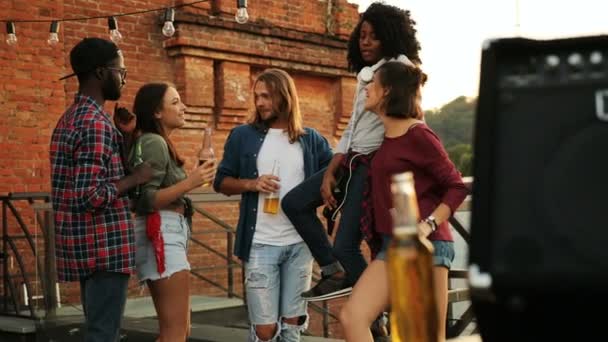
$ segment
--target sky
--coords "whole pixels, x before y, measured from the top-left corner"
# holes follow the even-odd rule
[[[545,39],[602,34],[608,34],[608,0],[408,0],[385,0],[386,3],[410,10],[413,19],[417,22],[418,36],[422,47],[421,52],[422,66],[429,78],[423,90],[423,106],[424,110],[437,108],[459,96],[476,96],[478,91],[479,67],[482,43],[488,38],[511,37],[518,36],[537,39]],[[370,0],[347,0],[359,4],[359,11],[363,11],[374,1]]]

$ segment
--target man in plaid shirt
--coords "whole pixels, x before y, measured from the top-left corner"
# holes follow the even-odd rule
[[[52,134],[50,152],[52,171],[52,200],[55,217],[57,269],[59,280],[64,282],[79,281],[81,288],[81,298],[86,320],[86,341],[110,342],[118,339],[121,320],[125,304],[128,280],[134,266],[134,239],[128,199],[126,191],[149,180],[152,173],[149,165],[143,164],[126,177],[121,154],[122,135],[112,124],[110,117],[102,108],[106,100],[118,100],[125,82],[126,70],[121,52],[113,42],[97,38],[85,38],[74,47],[70,54],[70,60],[74,73],[65,77],[78,76],[79,90],[74,102],[60,118]]]

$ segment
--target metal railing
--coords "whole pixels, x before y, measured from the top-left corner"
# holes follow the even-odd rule
[[[190,241],[215,255],[221,258],[227,264],[219,266],[197,267],[191,269],[191,274],[197,278],[210,284],[224,291],[230,298],[235,297],[245,300],[245,291],[244,286],[241,286],[242,292],[241,296],[234,291],[234,268],[241,268],[241,279],[243,279],[244,270],[244,266],[240,261],[233,259],[233,243],[236,233],[235,229],[210,212],[195,205],[195,212],[208,219],[219,226],[219,229],[211,230],[206,230],[198,234],[226,233],[226,252],[225,254],[220,251],[197,239],[191,237]],[[227,270],[227,285],[226,287],[219,283],[210,279],[202,274],[202,272],[224,268]]]
[[[20,302],[18,289],[14,280],[21,280],[26,293],[27,302],[32,303],[35,283],[42,289],[45,313],[46,317],[53,316],[57,306],[57,294],[54,286],[57,280],[55,265],[54,246],[54,235],[52,211],[50,207],[50,195],[46,193],[13,193],[6,196],[0,196],[2,203],[2,251],[0,255],[2,262],[2,304],[0,313],[30,318],[40,318],[33,305],[24,306]],[[222,259],[223,265],[191,268],[191,273],[194,277],[224,291],[228,297],[234,297],[246,300],[244,283],[241,284],[241,294],[235,290],[235,269],[240,270],[240,280],[244,282],[244,265],[232,255],[236,230],[222,219],[202,208],[198,204],[217,201],[219,195],[209,193],[210,199],[195,200],[195,213],[209,220],[220,228],[198,231],[197,234],[226,234],[226,247],[224,252],[192,236],[191,242],[218,257]],[[40,255],[35,245],[33,233],[37,227],[28,226],[16,206],[16,202],[25,202],[34,212],[35,222],[44,239],[44,255]],[[459,318],[449,317],[448,336],[458,336],[474,319],[471,306]],[[309,303],[312,309],[322,314],[323,336],[328,337],[330,324],[338,322],[337,317],[331,312],[327,300],[318,303]],[[453,216],[450,220],[451,225],[468,244],[470,232]],[[227,281],[225,285],[208,277],[203,273],[220,269],[226,269]],[[35,267],[39,272],[28,271],[27,262],[24,257],[24,253],[30,253],[34,257]],[[467,274],[466,270],[450,270],[449,279],[466,279]],[[17,263],[17,272],[10,272],[9,261],[12,257]],[[461,207],[458,211],[469,211],[469,199]],[[237,195],[227,201],[239,201]],[[471,185],[473,179],[467,179],[467,185]],[[25,249],[23,243],[18,246],[18,241],[25,241]],[[28,314],[23,314],[25,307]],[[9,216],[12,220],[9,225]]]
[[[469,292],[468,288],[453,289],[453,298],[449,298],[448,305],[448,316],[446,333],[448,337],[453,337],[461,335],[468,326],[475,320],[472,306],[470,303],[459,317],[455,317],[453,313],[453,306],[455,302],[462,302],[469,299]],[[458,219],[454,214],[449,221],[454,230],[460,235],[468,247],[470,240],[470,235],[469,230],[465,228],[463,224]],[[451,269],[449,273],[449,283],[451,286],[452,280],[461,279],[466,280],[468,276],[467,269]],[[471,196],[468,196],[459,208],[457,212],[470,212],[471,204]],[[472,189],[473,177],[466,177],[463,180],[469,189]]]
[[[42,299],[45,318],[54,315],[57,304],[57,299],[55,285],[57,281],[53,243],[48,243],[54,240],[54,234],[52,212],[50,208],[50,195],[46,193],[11,193],[5,196],[0,196],[2,203],[2,250],[0,256],[2,260],[2,304],[0,314],[37,319],[42,318],[33,304],[34,300]],[[33,209],[34,225],[28,225],[18,207],[24,204],[26,208]],[[39,231],[44,239],[44,253],[41,255],[36,245],[35,239]],[[23,291],[22,296],[24,300],[20,301],[19,284],[22,284]],[[35,296],[38,285],[42,291],[42,296]],[[32,262],[34,263],[34,272],[27,266]],[[34,260],[26,259],[29,253]],[[14,259],[17,263],[16,268],[12,266]]]
[[[211,247],[199,240],[191,238],[191,241],[195,244],[202,247],[226,261],[226,266],[199,267],[191,269],[191,273],[196,277],[226,292],[229,297],[236,297],[246,300],[245,289],[244,283],[242,286],[242,296],[236,294],[234,290],[234,280],[235,276],[234,271],[235,268],[240,268],[242,281],[244,281],[244,266],[241,261],[233,259],[233,247],[236,231],[234,228],[210,212],[195,205],[194,208],[196,212],[219,226],[221,229],[211,230],[205,230],[202,234],[219,233],[226,233],[226,254]],[[322,314],[323,337],[329,337],[329,329],[330,319],[337,322],[337,317],[328,310],[328,301],[322,301],[320,305],[315,303],[309,303],[309,307]],[[202,271],[221,268],[227,268],[228,287],[227,288],[199,273]],[[195,204],[208,202],[212,202],[217,199],[217,195],[208,195],[210,199],[203,199],[195,202]],[[230,200],[224,199],[222,201],[236,201],[240,200],[240,196],[233,196]],[[317,281],[321,278],[315,275],[313,280]]]

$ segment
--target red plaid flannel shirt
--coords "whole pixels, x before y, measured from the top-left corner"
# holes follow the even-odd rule
[[[52,199],[55,219],[57,272],[60,281],[76,281],[85,277],[96,271],[108,271],[132,274],[134,263],[134,236],[127,194],[119,195],[115,182],[124,176],[124,170],[121,158],[122,137],[112,124],[109,116],[92,97],[76,95],[74,103],[59,120],[52,134],[50,149],[52,193]]]
[[[374,153],[365,155],[350,151],[349,151],[342,160],[341,166],[344,170],[345,174],[348,174],[349,168],[349,164],[353,171],[362,164],[368,167],[368,174],[364,184],[363,190],[361,207],[360,230],[364,238],[370,249],[372,259],[374,259],[382,246],[382,236],[375,230],[374,223],[373,205],[371,193],[371,163]],[[358,156],[350,163],[351,159],[358,154]]]

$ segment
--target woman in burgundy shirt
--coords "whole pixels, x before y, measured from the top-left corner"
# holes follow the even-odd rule
[[[420,89],[427,77],[419,68],[407,63],[389,62],[380,67],[367,87],[366,109],[374,112],[379,116],[385,127],[385,139],[373,158],[371,168],[372,196],[375,230],[383,236],[383,247],[376,259],[367,268],[355,286],[351,296],[339,316],[345,331],[347,341],[373,341],[368,328],[376,317],[389,306],[389,294],[385,254],[393,229],[390,210],[393,206],[390,187],[392,175],[408,171],[414,174],[415,188],[422,220],[418,228],[421,235],[432,241],[434,249],[434,282],[440,323],[438,333],[440,340],[444,340],[448,285],[448,272],[454,257],[453,239],[447,221],[466,197],[468,191],[454,165],[450,160],[437,135],[421,120],[423,115],[420,105]]]

